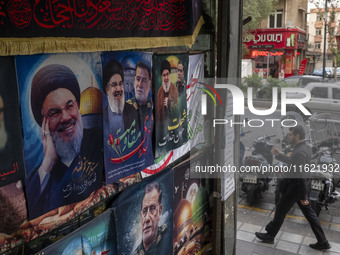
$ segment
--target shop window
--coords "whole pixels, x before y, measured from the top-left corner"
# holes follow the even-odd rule
[[[340,89],[336,88],[334,88],[332,89],[333,95],[333,99],[340,99]]]
[[[269,28],[281,28],[282,26],[282,22],[283,10],[278,10],[276,11],[269,16]]]
[[[316,29],[316,30],[315,34],[318,35],[322,35],[322,30],[320,29]]]
[[[312,89],[311,94],[312,98],[328,98],[328,88],[326,87],[316,87]]]

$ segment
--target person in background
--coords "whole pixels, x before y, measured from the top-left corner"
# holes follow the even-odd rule
[[[273,243],[275,237],[279,231],[284,221],[286,214],[296,202],[308,221],[311,227],[313,232],[317,239],[317,243],[309,245],[312,249],[323,250],[330,249],[331,247],[325,236],[318,218],[309,201],[309,197],[311,189],[311,184],[310,179],[304,177],[307,176],[300,176],[300,178],[296,178],[284,179],[284,183],[280,184],[282,195],[276,208],[274,218],[265,228],[266,233],[255,232],[256,237],[265,242],[269,243]],[[303,127],[298,125],[290,129],[288,140],[290,144],[294,146],[294,149],[290,157],[288,157],[281,153],[277,148],[273,148],[272,153],[277,157],[275,158],[299,169],[310,162],[312,155],[312,151],[305,141],[305,131]]]

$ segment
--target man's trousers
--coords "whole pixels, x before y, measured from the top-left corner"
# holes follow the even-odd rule
[[[319,243],[323,243],[327,241],[327,240],[323,231],[318,217],[317,216],[310,203],[306,206],[301,204],[300,200],[297,200],[296,191],[296,185],[298,184],[293,183],[289,183],[286,192],[282,194],[282,195],[276,209],[274,218],[265,228],[269,235],[275,237],[279,231],[284,221],[286,215],[295,203],[297,203],[303,213],[305,217],[308,221]]]

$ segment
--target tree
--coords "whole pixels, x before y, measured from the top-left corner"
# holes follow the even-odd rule
[[[328,48],[331,52],[333,56],[334,78],[336,81],[337,79],[337,72],[338,60],[340,57],[340,51],[337,46],[336,38],[337,30],[337,25],[339,25],[337,20],[336,17],[337,8],[340,8],[340,0],[309,0],[309,2],[315,5],[319,10],[320,16],[325,15],[325,9],[326,1],[327,1],[327,10],[328,14],[326,19],[327,23],[326,23],[328,39],[329,43],[328,44]]]
[[[275,9],[278,3],[278,0],[244,0],[243,3],[243,17],[244,19],[250,16],[251,16],[252,20],[247,24],[243,26],[243,30],[246,31],[252,30],[257,28],[262,20],[268,17]]]
[[[258,28],[258,27],[262,20],[268,18],[269,15],[273,12],[274,12],[279,0],[243,0],[243,20],[244,20],[250,16],[251,17],[251,21],[243,26],[243,38],[245,38],[245,36],[250,36],[248,31]],[[247,48],[243,43],[243,49],[246,50]]]

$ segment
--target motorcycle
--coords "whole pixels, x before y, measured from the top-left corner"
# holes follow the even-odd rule
[[[332,156],[336,153],[339,154],[339,140],[337,137],[337,131],[334,125],[330,122],[331,118],[330,114],[315,114],[311,116],[310,121],[311,133],[313,137],[313,155],[310,167],[314,169],[311,172],[311,187],[312,187],[310,196],[312,209],[313,208],[318,216],[323,207],[328,211],[328,205],[334,203],[337,198],[339,198],[339,193],[334,189],[337,183],[336,178],[336,171],[334,171],[338,165],[335,158]]]
[[[247,167],[248,166],[254,166],[258,167],[257,172],[259,172],[262,166],[267,166],[273,163],[273,156],[271,153],[272,146],[274,145],[269,142],[271,138],[276,135],[266,136],[267,135],[256,138],[253,142],[252,146],[254,149],[251,156],[246,156],[243,162],[243,166]],[[247,194],[247,201],[249,205],[253,205],[256,202],[262,197],[260,192],[266,191],[269,187],[269,183],[271,179],[267,176],[262,174],[259,178],[258,175],[255,171],[249,171],[239,180],[242,182],[241,189],[243,191]]]
[[[312,173],[311,186],[311,191],[310,198],[312,207],[318,216],[323,207],[328,211],[328,205],[334,203],[337,198],[339,197],[339,193],[335,190],[334,180],[334,176],[330,170],[332,167],[334,170],[337,165],[333,155],[335,153],[337,148],[334,145],[326,144],[321,145],[323,146],[313,147],[314,153],[310,166],[314,168]]]

